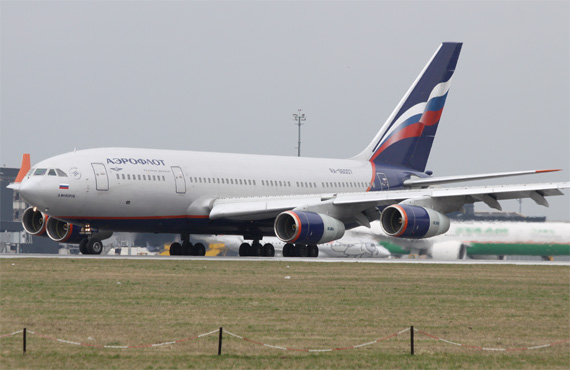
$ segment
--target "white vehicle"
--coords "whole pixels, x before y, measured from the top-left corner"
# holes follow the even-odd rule
[[[37,164],[28,172],[23,164],[21,183],[11,184],[31,206],[23,215],[23,226],[32,235],[46,235],[59,242],[79,243],[82,253],[97,254],[102,250],[102,241],[115,231],[181,234],[181,243],[175,242],[170,248],[172,254],[205,255],[204,245],[190,243],[190,234],[214,234],[239,235],[254,242],[243,247],[242,255],[274,255],[274,247],[268,243],[262,245],[262,237],[275,235],[297,255],[296,248],[310,256],[318,256],[318,245],[340,239],[346,230],[361,226],[369,227],[371,221],[380,219],[384,231],[391,237],[421,239],[443,234],[449,229],[449,219],[443,214],[459,210],[464,204],[481,201],[494,208],[500,208],[499,200],[529,198],[539,204],[547,206],[546,196],[562,195],[561,189],[569,187],[569,183],[558,183],[465,187],[431,187],[455,182],[545,172],[541,171],[525,171],[465,176],[433,177],[426,165],[461,49],[462,43],[442,43],[436,52],[375,136],[359,154],[349,159],[326,159],[125,148],[104,148],[76,151],[47,159]]]

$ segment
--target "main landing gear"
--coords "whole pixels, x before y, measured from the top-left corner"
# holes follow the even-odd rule
[[[283,248],[283,257],[318,257],[319,253],[318,245],[293,244],[287,243]]]
[[[206,250],[205,246],[201,243],[192,244],[189,239],[190,239],[189,234],[181,234],[182,244],[177,242],[172,243],[170,247],[170,256],[176,255],[193,256],[205,256]]]
[[[269,243],[263,245],[257,240],[251,244],[247,243],[241,243],[239,250],[239,256],[248,256],[269,257],[273,257],[275,254],[275,250],[273,245]]]

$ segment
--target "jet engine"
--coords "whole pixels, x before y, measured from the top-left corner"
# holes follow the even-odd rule
[[[287,211],[278,215],[275,220],[274,229],[276,236],[282,241],[286,243],[313,244],[317,244],[324,243],[339,239],[344,235],[345,229],[344,223],[329,216],[320,214],[314,212],[294,211]]]
[[[448,241],[442,242],[435,243],[431,246],[429,254],[433,259],[440,260],[461,260],[466,259],[467,250],[467,246],[457,241]]]
[[[60,243],[67,243],[76,244],[81,242],[81,240],[85,239],[89,236],[84,235],[80,235],[81,227],[77,225],[75,225],[53,218],[49,218],[47,222],[46,230],[49,237],[53,240]]]
[[[432,209],[416,206],[399,204],[386,207],[382,213],[380,219],[380,223],[385,233],[390,236],[414,239],[426,238],[442,234],[448,231],[450,224],[448,217]]]
[[[45,234],[48,216],[39,211],[33,207],[28,207],[24,212],[22,216],[22,224],[25,231],[30,234],[34,236],[47,236]]]

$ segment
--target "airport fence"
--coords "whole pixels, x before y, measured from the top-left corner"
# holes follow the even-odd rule
[[[503,352],[511,352],[541,349],[570,342],[570,338],[540,345],[512,348],[494,348],[479,346],[469,345],[441,338],[411,326],[390,335],[367,342],[351,346],[322,349],[308,349],[280,346],[265,343],[250,339],[228,331],[221,328],[202,334],[171,341],[151,344],[129,345],[102,345],[66,340],[24,329],[7,334],[0,335],[0,339],[12,337],[22,333],[23,351],[24,355],[27,351],[27,334],[31,335],[65,344],[105,349],[124,349],[147,348],[166,346],[194,340],[210,336],[217,333],[219,337],[218,346],[218,355],[222,354],[222,341],[224,333],[232,337],[257,345],[277,350],[303,352],[329,352],[355,349],[368,346],[396,337],[405,333],[410,332],[410,354],[414,356],[414,334],[417,333],[440,342],[473,350]]]

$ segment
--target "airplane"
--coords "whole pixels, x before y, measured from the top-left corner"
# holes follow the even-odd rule
[[[319,253],[318,257],[333,258],[387,258],[391,256],[390,252],[375,240],[376,235],[366,235],[358,234],[356,238],[352,236],[349,229],[341,239],[319,245]],[[204,239],[205,244],[217,244],[219,243],[229,250],[235,253],[239,253],[244,241],[242,237],[238,236],[230,236],[220,235],[218,236],[209,236]],[[307,252],[303,253],[303,248],[299,248],[293,251],[287,249],[291,247],[284,248],[287,244],[275,237],[266,237],[264,240],[274,246],[275,256],[280,255],[284,257],[294,257],[307,256]]]
[[[396,242],[385,234],[378,222],[373,222],[370,229],[360,227],[350,230],[351,238],[358,239],[374,240],[385,248],[393,255],[406,255],[410,254],[423,255],[437,260],[478,259],[501,259],[507,256],[539,256],[546,260],[553,256],[570,256],[570,224],[566,222],[507,222],[451,221],[449,230],[444,234],[423,240],[400,239]]]
[[[190,234],[239,235],[253,243],[244,243],[239,255],[273,256],[276,252],[270,243],[262,244],[263,236],[277,236],[293,253],[316,257],[320,251],[318,245],[340,239],[346,231],[359,226],[370,227],[370,222],[380,220],[383,229],[390,237],[421,239],[443,234],[449,229],[449,220],[444,213],[457,211],[466,203],[481,202],[500,210],[500,200],[530,198],[540,205],[549,206],[545,197],[563,195],[561,190],[570,187],[568,182],[535,184],[463,187],[444,187],[449,183],[549,172],[558,170],[536,170],[462,176],[435,177],[426,166],[463,43],[443,42],[369,144],[357,155],[349,159],[333,159],[126,148],[103,148],[78,150],[43,160],[25,173],[29,163],[23,163],[21,181],[11,184],[31,206],[23,214],[23,227],[32,235],[46,235],[59,242],[78,243],[83,254],[99,254],[103,248],[102,241],[116,232],[146,232],[179,234],[181,242],[174,242],[170,249],[172,254],[205,255],[204,244],[190,242]]]

